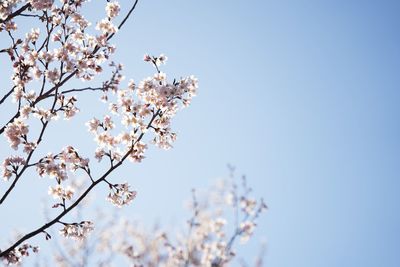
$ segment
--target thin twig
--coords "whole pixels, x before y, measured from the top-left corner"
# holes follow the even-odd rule
[[[3,97],[0,101],[0,105],[9,97],[14,90],[15,88],[15,86],[13,86],[9,92],[3,96]]]
[[[102,87],[97,87],[95,88],[91,87],[84,87],[86,88],[73,89],[62,91],[61,94],[65,94],[73,92],[77,92],[90,91],[102,91],[105,89]]]

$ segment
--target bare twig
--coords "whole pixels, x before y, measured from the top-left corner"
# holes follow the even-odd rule
[[[105,89],[102,87],[95,87],[97,88],[89,87],[84,87],[86,88],[73,89],[62,91],[61,94],[65,94],[75,92],[92,91],[102,91]]]
[[[13,91],[15,87],[14,85],[9,92],[3,96],[3,97],[0,101],[0,105],[10,96]]]

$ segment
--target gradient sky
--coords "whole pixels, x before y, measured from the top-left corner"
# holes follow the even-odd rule
[[[400,266],[400,174],[400,31],[400,1],[319,0],[239,1],[143,0],[139,4],[134,16],[114,41],[118,46],[116,59],[126,65],[126,76],[138,80],[152,74],[153,69],[140,61],[144,53],[156,54],[164,53],[170,58],[164,69],[170,77],[194,74],[200,79],[200,90],[192,106],[178,114],[174,124],[180,136],[170,152],[151,148],[143,164],[127,166],[117,174],[134,184],[139,193],[136,202],[123,211],[126,216],[138,217],[149,223],[159,218],[165,224],[182,221],[182,200],[189,198],[190,188],[207,186],[217,178],[227,176],[226,163],[236,165],[239,174],[246,174],[257,195],[264,197],[270,209],[259,222],[255,238],[244,252],[246,257],[252,259],[260,241],[267,240],[266,266],[275,267]],[[86,130],[68,133],[62,142],[75,138],[85,140],[83,150],[91,151],[95,146]],[[73,123],[82,126],[93,114],[82,114]],[[96,104],[92,106],[101,114],[103,106]],[[39,224],[33,223],[26,230]]]

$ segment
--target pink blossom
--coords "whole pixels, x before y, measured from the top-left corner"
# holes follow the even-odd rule
[[[118,2],[114,1],[112,2],[108,2],[106,6],[106,7],[107,16],[110,18],[116,18],[114,17],[118,16],[120,10],[120,6]]]
[[[54,2],[54,0],[29,0],[29,1],[34,9],[38,10],[42,10],[49,9],[51,8]]]

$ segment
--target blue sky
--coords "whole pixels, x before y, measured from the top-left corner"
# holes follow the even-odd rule
[[[171,76],[196,75],[200,81],[199,93],[191,107],[178,114],[174,124],[179,136],[174,148],[168,152],[151,148],[143,164],[127,166],[116,175],[132,182],[140,192],[135,204],[125,210],[124,214],[150,222],[160,218],[165,224],[182,220],[182,201],[188,197],[191,188],[208,186],[215,178],[227,175],[226,163],[236,165],[239,174],[246,174],[257,195],[264,197],[270,209],[260,221],[255,239],[244,252],[250,260],[260,240],[267,240],[266,266],[276,267],[285,266],[308,267],[327,266],[400,266],[400,217],[399,213],[400,125],[400,51],[399,20],[400,1],[305,1],[230,1],[148,0],[141,1],[133,17],[114,41],[119,45],[116,59],[126,65],[125,75],[138,80],[152,74],[152,69],[140,61],[144,53],[156,54],[165,53],[170,59],[164,70]],[[71,132],[60,143],[66,143],[74,138],[88,140],[92,137],[83,129],[83,133]],[[74,123],[79,126],[91,118],[91,114],[81,114]],[[83,150],[91,151],[95,145],[83,140]],[[96,112],[102,113],[101,105],[95,105]],[[57,139],[47,147],[58,147]]]
[[[154,162],[158,166],[179,166],[176,170],[171,167],[165,186],[179,180],[180,187],[172,190],[179,191],[186,186],[200,185],[217,175],[224,175],[226,161],[234,164],[248,176],[257,193],[264,196],[271,209],[261,222],[257,236],[265,237],[268,243],[267,266],[396,266],[400,265],[399,248],[399,158],[399,74],[400,66],[398,1],[184,1],[150,2],[141,4],[133,30],[140,45],[154,43],[154,49],[170,55],[169,67],[199,75],[201,89],[191,108],[180,115],[176,124],[181,134],[174,150],[166,157],[161,152],[145,163],[149,166]],[[141,23],[154,10],[154,22]]]

